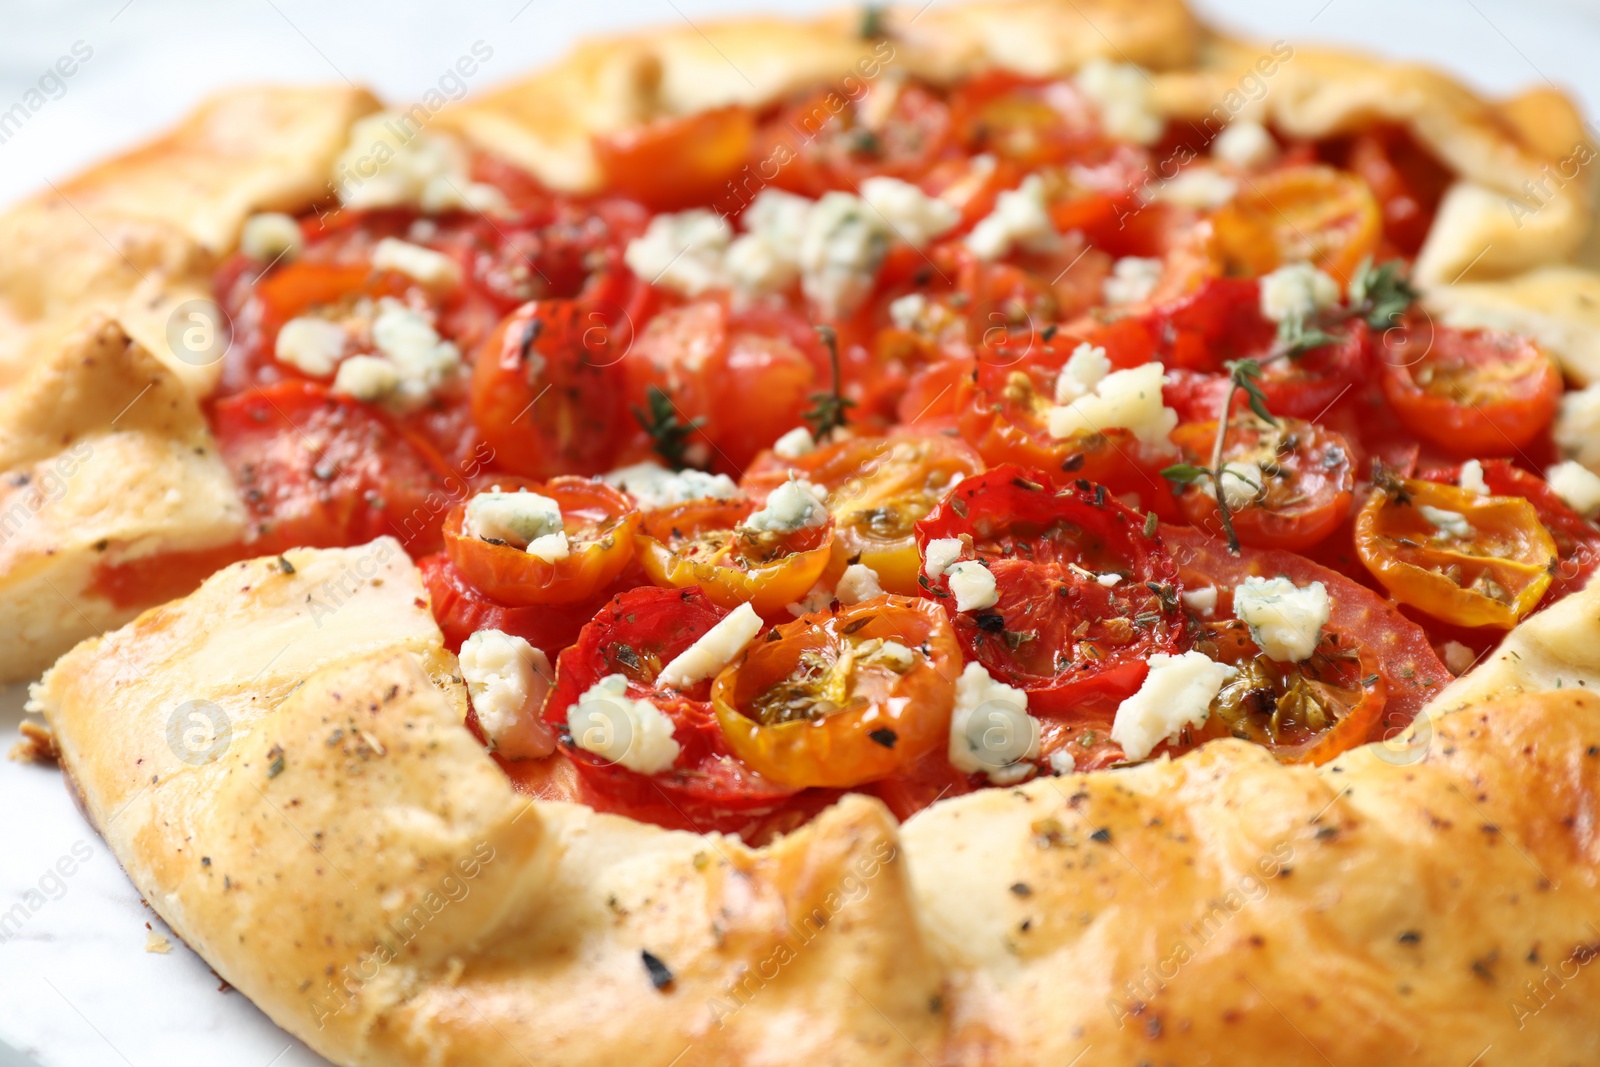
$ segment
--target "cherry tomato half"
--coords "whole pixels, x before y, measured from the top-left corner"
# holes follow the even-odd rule
[[[885,595],[829,614],[808,615],[771,631],[778,637],[753,643],[740,661],[722,671],[712,688],[712,703],[730,749],[766,779],[793,787],[850,787],[887,777],[946,745],[961,655],[945,613],[929,601]]]
[[[1350,511],[1354,484],[1353,455],[1343,436],[1299,419],[1282,418],[1270,425],[1252,417],[1236,418],[1228,429],[1223,455],[1224,466],[1234,473],[1224,477],[1230,500],[1248,494],[1249,499],[1230,508],[1232,525],[1239,540],[1245,544],[1298,550],[1320,542],[1342,523]],[[1208,477],[1188,483],[1178,501],[1187,520],[1218,537],[1224,535],[1215,488]],[[1210,463],[1218,427],[1216,421],[1181,425],[1172,435],[1189,463],[1208,467]]]
[[[674,828],[735,833],[784,806],[796,792],[761,776],[733,757],[707,699],[711,683],[703,681],[687,691],[664,689],[655,682],[660,670],[722,620],[727,613],[694,589],[672,590],[644,587],[619,595],[605,605],[583,629],[576,644],[562,652],[556,663],[556,681],[545,703],[544,720],[555,727],[565,727],[570,710],[595,683],[614,673],[627,677],[627,698],[648,700],[672,721],[679,754],[672,768],[653,775],[642,774],[589,752],[568,740],[561,745],[582,778],[581,800],[593,807]]]
[[[497,465],[516,474],[535,479],[567,474],[590,475],[609,469],[623,420],[621,350],[627,342],[626,327],[613,328],[603,313],[572,300],[555,299],[529,302],[511,313],[493,331],[475,357],[470,398],[472,421],[494,451]]]
[[[754,115],[746,106],[734,105],[683,116],[670,116],[594,138],[594,148],[606,188],[639,201],[658,211],[669,211],[710,202],[745,164],[755,133]]]
[[[601,481],[573,477],[559,477],[542,484],[502,479],[499,486],[507,492],[523,489],[553,499],[559,504],[570,549],[566,558],[550,562],[514,545],[483,539],[466,528],[467,501],[456,505],[448,513],[444,526],[445,548],[453,564],[471,584],[493,599],[508,605],[564,605],[586,600],[609,585],[632,559],[639,514],[630,498]]]
[[[1102,487],[1083,482],[1059,489],[1048,486],[1041,474],[1008,464],[963,481],[916,527],[919,547],[940,538],[970,539],[971,553],[989,566],[999,599],[991,608],[957,613],[945,577],[928,581],[922,593],[945,604],[967,658],[980,661],[993,677],[1028,691],[1030,710],[1041,715],[1113,709],[1144,681],[1149,654],[1182,651],[1188,647],[1176,566],[1158,538],[1145,533],[1145,518],[1120,503]]]
[[[1531,503],[1517,497],[1484,496],[1448,485],[1389,476],[1383,479],[1356,517],[1355,548],[1363,563],[1395,599],[1434,617],[1461,626],[1509,629],[1539,603],[1559,562],[1555,544]]]
[[[438,549],[445,502],[461,484],[424,440],[401,429],[371,405],[331,394],[326,387],[303,380],[289,380],[219,400],[213,409],[213,427],[221,454],[241,491],[252,525],[250,551],[257,553],[280,552],[289,547],[340,547],[361,544],[386,534],[399,538],[411,554],[421,555]]]
[[[1533,342],[1523,337],[1492,330],[1465,331],[1429,324],[1433,340],[1420,358],[1385,358],[1382,370],[1382,391],[1409,431],[1457,456],[1509,455],[1535,439],[1553,420],[1564,388],[1561,375],[1553,360]]]
[[[762,616],[771,616],[803,598],[823,575],[832,554],[834,537],[833,521],[785,535],[755,532],[740,525],[756,510],[754,502],[697,501],[652,511],[642,518],[634,539],[639,562],[654,583],[666,587],[699,587],[711,601],[728,609],[748,601]]]
[[[908,596],[917,595],[921,561],[914,535],[914,524],[931,510],[953,482],[980,472],[984,465],[977,453],[961,440],[943,433],[898,432],[884,437],[856,437],[825,446],[793,461],[766,452],[747,472],[742,485],[754,496],[761,498],[788,478],[791,469],[826,492],[828,507],[835,520],[834,558],[829,573],[840,572],[852,560],[874,569],[884,590]]]
[[[1347,283],[1364,257],[1374,254],[1380,234],[1381,216],[1374,195],[1359,177],[1321,165],[1286,168],[1251,179],[1235,198],[1213,216],[1217,248],[1226,272],[1256,276],[1271,272],[1284,263],[1305,261]]]
[[[1211,707],[1212,716],[1200,736],[1235,736],[1266,747],[1282,762],[1320,764],[1369,740],[1385,704],[1385,686],[1375,654],[1354,635],[1326,626],[1314,653],[1302,662],[1275,661],[1261,652],[1243,622],[1228,620],[1208,624],[1196,647],[1213,659],[1236,667],[1240,673],[1225,683]]]

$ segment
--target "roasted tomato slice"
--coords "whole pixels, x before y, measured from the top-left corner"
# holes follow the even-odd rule
[[[699,501],[652,511],[642,518],[635,537],[638,561],[654,583],[666,587],[699,587],[710,600],[728,609],[748,601],[762,616],[773,616],[804,597],[824,574],[832,554],[834,535],[833,521],[787,534],[760,532],[742,526],[756,508],[753,502]]]
[[[629,340],[626,326],[610,323],[604,313],[574,300],[531,301],[510,314],[495,328],[475,357],[470,396],[472,422],[495,453],[495,464],[518,475],[538,479],[567,474],[590,475],[609,469],[623,419],[621,357]]]
[[[1001,70],[973,76],[951,95],[951,116],[955,138],[969,154],[988,153],[1031,169],[1043,165],[1062,162],[1095,149],[1107,150],[1110,146],[1101,132],[1096,109],[1067,81],[1037,82]]]
[[[221,454],[240,489],[252,523],[250,551],[264,554],[292,547],[340,547],[364,543],[382,535],[396,536],[414,556],[437,550],[447,501],[457,498],[463,487],[429,445],[395,425],[375,409],[352,399],[334,396],[323,386],[296,379],[225,398],[214,405],[213,426]]]
[[[1452,677],[1435,653],[1427,633],[1372,589],[1292,552],[1245,546],[1239,554],[1230,553],[1225,543],[1189,528],[1163,528],[1162,536],[1179,568],[1185,589],[1203,595],[1216,589],[1216,606],[1199,614],[1203,621],[1232,618],[1232,591],[1248,576],[1288,578],[1301,587],[1321,581],[1330,597],[1329,631],[1350,636],[1375,657],[1384,687],[1383,734],[1403,729]]]
[[[980,661],[994,678],[1028,691],[1030,711],[1041,715],[1112,710],[1144,681],[1150,654],[1188,648],[1177,570],[1160,539],[1145,532],[1145,518],[1117,501],[1102,487],[1085,482],[1058,489],[1048,486],[1040,473],[1006,465],[962,481],[917,527],[917,540],[925,554],[930,540],[956,538],[963,542],[963,558],[980,560],[993,577],[997,599],[991,607],[958,612],[948,576],[927,580],[923,593],[945,605],[967,658]]]
[[[1297,550],[1320,542],[1342,523],[1349,513],[1354,485],[1353,455],[1343,436],[1299,419],[1280,418],[1273,425],[1252,417],[1240,417],[1231,422],[1224,445],[1224,492],[1236,536],[1244,544]],[[1224,534],[1215,487],[1208,476],[1189,481],[1178,501],[1187,520],[1217,537]],[[1190,464],[1209,467],[1219,426],[1214,422],[1181,425],[1172,435]]]
[[[1560,372],[1545,351],[1526,338],[1491,330],[1464,331],[1429,323],[1431,342],[1418,359],[1396,352],[1383,360],[1382,391],[1409,431],[1455,456],[1509,455],[1535,439],[1553,420],[1564,388]],[[1411,339],[1407,351],[1420,347]]]
[[[1357,136],[1352,143],[1344,165],[1367,183],[1381,206],[1384,234],[1398,252],[1408,257],[1414,257],[1425,240],[1440,199],[1453,178],[1451,171],[1415,142],[1404,127],[1388,126],[1374,129]]]
[[[668,116],[594,139],[595,155],[607,188],[661,211],[669,211],[711,202],[746,163],[755,132],[755,117],[748,107],[735,105],[698,112],[687,116]]]
[[[1559,562],[1544,601],[1546,606],[1583,587],[1600,564],[1600,528],[1574,510],[1552,490],[1545,480],[1502,459],[1488,459],[1481,462],[1483,480],[1490,494],[1523,498],[1534,507],[1540,521],[1555,543]],[[1425,471],[1419,476],[1426,481],[1459,484],[1460,466]]]
[[[1556,546],[1531,503],[1521,498],[1482,495],[1450,485],[1384,476],[1356,518],[1355,547],[1362,562],[1396,600],[1441,620],[1461,626],[1509,629],[1540,602],[1559,564]]]
[[[1347,283],[1362,259],[1374,253],[1381,231],[1381,216],[1376,199],[1363,181],[1354,175],[1321,165],[1286,168],[1252,179],[1236,197],[1213,216],[1217,249],[1227,273],[1260,276],[1285,263],[1306,261]]]
[[[601,481],[573,477],[559,477],[542,484],[502,478],[497,487],[509,493],[521,489],[555,500],[560,507],[570,548],[566,557],[551,562],[510,543],[482,538],[468,528],[468,501],[453,506],[444,523],[445,548],[453,564],[474,586],[493,599],[508,605],[566,605],[587,600],[610,584],[632,560],[639,514],[630,498]]]
[[[742,485],[754,496],[763,497],[795,472],[826,492],[828,507],[835,520],[834,559],[829,572],[840,571],[851,561],[873,568],[886,592],[916,596],[921,563],[913,526],[931,510],[953,482],[983,471],[983,461],[969,445],[947,434],[900,431],[884,437],[859,437],[828,445],[797,459],[786,459],[767,452],[747,471]]]
[[[879,78],[854,101],[830,90],[803,97],[767,118],[758,132],[749,170],[761,180],[815,199],[831,189],[853,191],[865,178],[880,174],[913,180],[930,166],[948,142],[950,123],[949,107],[930,90],[892,78]]]
[[[446,647],[456,653],[468,636],[481,630],[493,629],[521,637],[553,659],[559,652],[574,643],[583,627],[603,605],[617,594],[649,583],[636,567],[627,568],[608,588],[594,593],[591,599],[553,610],[541,605],[510,605],[493,600],[466,578],[443,552],[419,559],[416,563],[428,590],[432,612],[444,635]]]
[[[793,787],[846,788],[888,777],[945,746],[962,660],[954,634],[944,613],[930,601],[885,595],[830,614],[807,615],[775,629],[717,677],[710,697],[729,747],[745,764],[770,781]]]
[[[1321,764],[1369,740],[1380,718],[1385,701],[1385,686],[1375,653],[1355,635],[1327,626],[1313,654],[1301,662],[1282,662],[1266,656],[1251,638],[1248,628],[1236,619],[1210,623],[1195,646],[1211,658],[1238,668],[1239,673],[1226,683],[1211,706],[1211,716],[1199,737],[1234,736],[1262,745],[1284,762]]]
[[[787,802],[796,791],[763,778],[731,755],[708,699],[710,682],[701,682],[686,691],[667,689],[656,683],[661,669],[711,629],[727,614],[696,590],[670,590],[645,587],[619,595],[605,605],[583,629],[576,644],[562,652],[557,661],[556,681],[545,704],[544,721],[565,729],[571,710],[596,683],[615,673],[627,678],[625,698],[647,700],[672,721],[679,754],[671,768],[648,776],[591,752],[566,738],[561,746],[574,762],[582,780],[581,799],[592,807],[675,828],[735,832]]]

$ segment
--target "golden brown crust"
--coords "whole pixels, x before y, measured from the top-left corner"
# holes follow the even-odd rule
[[[1514,697],[1435,718],[1422,745],[1361,749],[1322,769],[1282,766],[1257,747],[1225,740],[1175,762],[1032,782],[940,803],[897,830],[877,802],[851,796],[804,829],[762,850],[518,796],[461,723],[460,695],[413,571],[392,541],[359,549],[291,552],[292,574],[272,558],[229,568],[197,593],[69,654],[34,691],[89,812],[145,897],[189,944],[276,1020],[340,1063],[1069,1063],[1088,1046],[1107,1062],[1188,1062],[1223,1047],[1240,1064],[1382,1063],[1403,1046],[1410,1062],[1460,1066],[1492,1043],[1511,1062],[1588,1062],[1600,1049],[1584,990],[1531,1000],[1523,983],[1569,982],[1594,951],[1600,796],[1600,697],[1578,691]],[[211,701],[225,711],[232,736],[200,761],[172,727],[179,701]],[[643,952],[664,964],[672,984],[656,989]],[[382,554],[357,583],[337,581]]]
[[[238,540],[244,532],[244,510],[195,400],[179,379],[111,322],[102,318],[74,337],[0,399],[0,604],[0,681],[26,680],[83,638],[121,624],[138,612],[96,593],[95,568],[161,552],[209,549]]]

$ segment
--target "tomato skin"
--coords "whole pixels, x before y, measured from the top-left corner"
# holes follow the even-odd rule
[[[1299,551],[1326,539],[1348,516],[1353,501],[1354,462],[1349,443],[1339,434],[1303,420],[1283,418],[1274,426],[1266,426],[1253,419],[1236,419],[1229,427],[1223,463],[1255,466],[1263,491],[1242,508],[1229,509],[1232,526],[1240,543]],[[1209,481],[1190,483],[1178,498],[1186,520],[1218,537],[1224,532],[1215,491]],[[1216,421],[1180,425],[1173,435],[1187,462],[1209,466],[1217,432]]]
[[[967,154],[988,153],[1030,169],[1111,148],[1099,126],[1096,111],[1069,81],[1041,81],[998,70],[974,75],[954,91],[951,98],[951,118],[954,137]]]
[[[1382,221],[1377,203],[1366,183],[1354,175],[1321,165],[1284,168],[1258,177],[1213,216],[1217,246],[1225,272],[1255,276],[1267,274],[1286,262],[1306,261],[1347,284],[1361,260],[1376,251]]]
[[[347,547],[389,534],[400,539],[410,554],[423,555],[441,546],[442,502],[456,498],[464,487],[428,444],[397,427],[376,409],[351,399],[332,395],[325,387],[302,380],[291,380],[222,399],[213,406],[212,423],[221,454],[242,491],[253,529],[245,547],[251,555],[279,552],[291,547]]]
[[[1191,590],[1213,585],[1218,590],[1217,618],[1232,617],[1232,590],[1248,576],[1286,576],[1302,587],[1318,580],[1327,588],[1331,604],[1329,628],[1352,635],[1375,655],[1385,686],[1385,703],[1381,726],[1385,734],[1402,729],[1453,678],[1434,651],[1427,633],[1383,596],[1339,573],[1292,552],[1246,546],[1235,556],[1224,543],[1197,530],[1180,527],[1163,527],[1162,536],[1180,570],[1184,586]]]
[[[1395,599],[1440,620],[1463,626],[1508,629],[1537,605],[1550,584],[1559,561],[1556,546],[1531,504],[1518,497],[1486,497],[1459,488],[1407,478],[1374,491],[1356,518],[1355,546],[1364,564]],[[1471,529],[1467,538],[1435,529],[1419,512],[1426,505],[1463,516]]]
[[[711,688],[712,704],[728,745],[739,758],[768,780],[794,787],[848,788],[887,777],[946,746],[961,660],[954,634],[943,612],[929,601],[885,595],[832,613],[809,614],[773,630],[779,637],[753,643],[740,660],[723,670]],[[834,688],[811,677],[817,663],[832,663],[866,642],[893,640],[912,650],[913,664],[901,671],[853,659],[839,688],[851,704],[821,716],[764,722],[750,715],[767,694],[799,687],[803,701],[822,698],[819,688]]]
[[[555,683],[544,707],[544,721],[564,730],[570,709],[594,684],[610,674],[622,674],[628,678],[627,697],[648,700],[672,720],[680,752],[673,768],[648,776],[601,758],[565,739],[561,746],[583,781],[582,800],[596,808],[674,828],[734,833],[786,807],[797,790],[768,781],[733,757],[707,699],[710,684],[704,681],[686,691],[662,689],[655,683],[659,670],[710,630],[727,613],[695,589],[672,590],[644,587],[620,594],[605,604],[557,660]]]
[[[853,437],[821,448],[799,459],[784,459],[768,451],[752,464],[741,483],[746,492],[759,499],[786,481],[791,470],[824,491],[836,524],[833,556],[827,573],[835,579],[851,561],[873,568],[884,591],[916,597],[921,563],[913,527],[931,509],[953,480],[977,474],[985,468],[981,457],[966,443],[948,435],[900,431],[881,437]]]
[[[1326,626],[1315,652],[1305,661],[1290,664],[1274,661],[1262,654],[1243,623],[1231,620],[1209,623],[1199,645],[1212,659],[1235,666],[1241,672],[1224,686],[1197,740],[1232,735],[1266,747],[1280,762],[1320,765],[1367,741],[1378,724],[1385,704],[1387,691],[1376,655],[1354,635]],[[1301,697],[1313,693],[1317,707],[1309,708],[1310,701],[1277,703],[1270,717],[1255,709],[1265,698],[1279,701],[1295,689]],[[1324,719],[1337,709],[1336,721],[1323,727],[1310,720],[1316,717]]]
[[[471,583],[443,551],[416,560],[429,594],[433,614],[444,636],[446,648],[456,654],[467,637],[480,630],[493,629],[521,637],[548,655],[553,663],[558,653],[575,642],[583,626],[616,594],[647,583],[642,574],[632,567],[616,579],[610,587],[596,592],[590,599],[554,610],[538,605],[519,606],[497,602]]]
[[[609,468],[622,418],[620,354],[613,350],[619,342],[597,311],[570,300],[529,301],[502,320],[475,357],[470,395],[471,420],[495,452],[497,465],[516,474],[539,480],[565,474],[593,475]]]
[[[1409,258],[1415,256],[1426,238],[1442,196],[1452,179],[1450,171],[1419,146],[1404,128],[1391,126],[1377,128],[1357,136],[1351,145],[1345,166],[1364,180],[1371,189],[1381,208],[1384,235],[1398,253]]]
[[[593,145],[605,188],[642,202],[656,211],[673,211],[710,202],[744,166],[755,135],[755,116],[748,107],[732,105],[683,116],[666,116],[624,130],[594,137]]]
[[[754,178],[814,199],[831,190],[854,191],[862,180],[879,174],[915,181],[940,156],[950,137],[950,108],[932,92],[918,86],[879,79],[858,99],[848,99],[842,93],[827,91],[799,98],[764,121],[757,133],[749,169]],[[863,112],[872,95],[893,92],[896,97],[879,122],[869,127]],[[894,58],[891,45],[888,56],[876,52],[881,62]],[[877,102],[869,105],[882,113]]]
[[[955,612],[946,579],[929,580],[921,592],[945,606],[967,658],[981,662],[993,677],[1026,690],[1031,713],[1054,716],[1109,713],[1140,686],[1147,672],[1150,653],[1185,651],[1189,639],[1179,605],[1181,587],[1177,569],[1159,538],[1145,534],[1145,518],[1120,503],[1103,488],[1083,481],[1057,490],[1038,472],[1006,464],[962,481],[916,526],[919,548],[938,538],[962,538],[994,577],[999,602],[978,612]],[[1096,575],[1115,572],[1123,577],[1114,587],[1101,584]]]
[[[509,479],[499,480],[505,492],[520,488],[553,499],[560,505],[572,551],[566,558],[551,563],[512,545],[486,541],[467,531],[465,501],[451,508],[443,529],[446,552],[461,575],[490,598],[509,605],[567,605],[587,600],[610,584],[632,560],[639,513],[629,497],[600,481],[562,476],[546,482],[512,486]]]
[[[1563,391],[1562,377],[1553,360],[1529,339],[1490,330],[1465,331],[1429,324],[1431,343],[1420,359],[1384,359],[1381,382],[1384,395],[1410,432],[1455,456],[1508,455],[1529,444],[1552,423]]]
[[[1486,459],[1481,462],[1484,481],[1492,495],[1521,497],[1529,502],[1556,546],[1559,561],[1550,587],[1541,603],[1543,608],[1584,587],[1600,564],[1600,528],[1575,511],[1558,496],[1543,479],[1503,459]],[[1460,467],[1431,469],[1418,474],[1422,480],[1459,485]]]
[[[757,507],[753,502],[698,501],[652,511],[642,517],[634,538],[637,560],[653,582],[663,587],[700,589],[712,602],[729,609],[747,601],[763,617],[778,616],[788,604],[802,600],[825,572],[833,552],[834,521],[775,539],[765,537],[750,541],[736,530]]]

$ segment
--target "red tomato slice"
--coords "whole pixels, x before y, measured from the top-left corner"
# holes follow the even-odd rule
[[[1456,456],[1510,455],[1538,437],[1554,418],[1563,390],[1562,376],[1551,358],[1527,338],[1490,330],[1464,331],[1428,323],[1432,343],[1419,358],[1396,353],[1384,360],[1381,379],[1384,394],[1410,432]],[[1405,343],[1398,338],[1385,338],[1397,345]]]
[[[481,630],[494,629],[523,638],[554,660],[559,652],[575,643],[581,630],[598,610],[620,593],[649,583],[636,568],[625,572],[608,588],[597,592],[588,600],[554,610],[542,605],[517,606],[499,603],[478,589],[451,563],[447,554],[441,552],[416,561],[427,587],[434,617],[444,634],[446,647],[456,653],[468,636]]]
[[[325,387],[304,381],[287,381],[220,400],[214,407],[212,422],[221,453],[239,487],[252,523],[250,552],[265,554],[293,547],[337,547],[361,544],[383,535],[396,536],[414,557],[439,549],[444,512],[465,488],[426,443],[400,429],[376,409],[351,399],[332,396]]]
[[[1230,554],[1226,544],[1187,527],[1164,527],[1161,534],[1182,574],[1184,586],[1191,590],[1213,585],[1219,592],[1214,618],[1232,617],[1232,589],[1250,575],[1263,577],[1284,576],[1303,586],[1318,580],[1327,588],[1331,603],[1330,627],[1353,636],[1375,655],[1385,685],[1386,701],[1381,724],[1384,737],[1407,726],[1422,707],[1442,690],[1452,677],[1434,652],[1425,630],[1402,615],[1388,599],[1336,572],[1291,552],[1245,546],[1239,555]]]
[[[628,678],[628,698],[649,700],[673,721],[680,754],[672,769],[648,776],[607,761],[565,739],[562,745],[584,782],[583,801],[596,808],[670,827],[708,832],[736,832],[785,805],[798,791],[769,782],[733,757],[709,703],[710,681],[683,692],[658,688],[656,678],[662,668],[711,629],[727,613],[694,589],[670,590],[647,587],[619,595],[602,608],[583,629],[576,644],[559,655],[555,684],[545,704],[544,721],[564,729],[570,708],[600,679],[619,672]]]
[[[535,480],[566,474],[595,475],[609,469],[625,414],[621,402],[622,371],[620,365],[625,338],[606,321],[603,312],[568,299],[529,302],[502,320],[475,357],[470,400],[473,423],[494,451],[497,466]]]
[[[937,538],[963,538],[993,574],[999,599],[993,607],[972,612],[956,612],[946,577],[926,582],[923,593],[945,605],[968,659],[978,659],[995,678],[1028,691],[1030,711],[1047,716],[1113,712],[1144,680],[1150,653],[1183,651],[1190,644],[1179,600],[1178,570],[1159,539],[1144,533],[1145,518],[1120,503],[1103,488],[1084,482],[1054,490],[1040,473],[1007,464],[960,482],[916,528],[919,548]],[[1119,574],[1116,584],[1102,584],[1099,575]]]
[[[877,80],[855,101],[833,90],[810,95],[776,111],[758,130],[749,170],[758,178],[814,199],[831,190],[855,191],[863,179],[879,174],[914,180],[938,158],[950,135],[949,107],[928,89],[886,78]],[[886,108],[878,94],[893,94],[893,100]]]
[[[592,141],[606,188],[641,202],[658,211],[671,211],[711,202],[745,165],[755,134],[755,117],[748,107],[733,105],[682,116],[667,116],[615,133],[596,136]]]

